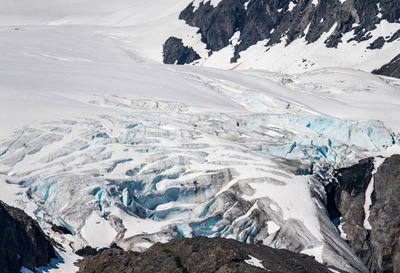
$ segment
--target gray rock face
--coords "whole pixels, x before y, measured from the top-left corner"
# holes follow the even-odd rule
[[[304,272],[326,273],[330,272],[325,266],[315,261],[312,257],[302,254],[298,254],[285,250],[274,249],[266,246],[245,244],[234,240],[219,238],[196,237],[191,239],[175,239],[165,244],[157,243],[143,253],[131,252],[133,251],[126,252],[118,248],[106,249],[102,250],[97,254],[93,256],[86,256],[79,264],[79,273],[97,273],[102,272],[115,273],[124,272],[128,273],[132,272],[151,273],[149,272],[172,273],[190,272],[193,273],[207,273],[211,272],[226,273],[244,273],[271,272],[300,273]],[[262,265],[257,266],[253,265],[248,260],[259,260]]]
[[[279,43],[287,35],[286,44],[291,44],[296,38],[304,37],[308,43],[312,43],[319,39],[321,35],[335,27],[333,33],[325,41],[326,47],[336,47],[342,40],[343,35],[354,30],[354,37],[350,40],[363,41],[371,38],[368,32],[374,29],[381,20],[386,20],[390,22],[400,22],[400,0],[348,0],[342,3],[338,0],[330,0],[318,1],[317,6],[310,0],[227,0],[222,0],[215,8],[209,1],[205,1],[196,9],[191,2],[182,12],[179,18],[185,20],[188,25],[199,28],[199,32],[202,36],[202,40],[207,46],[211,54],[229,45],[229,40],[236,31],[240,31],[239,43],[235,47],[235,52],[231,62],[235,62],[239,57],[239,53],[260,41],[268,39],[267,47]],[[379,40],[375,46],[379,46],[384,42],[391,42],[390,36]],[[168,56],[168,47],[164,47],[164,56]],[[296,4],[293,9],[289,9],[291,1]]]
[[[189,64],[198,59],[200,59],[200,56],[192,49],[194,48],[184,46],[182,40],[175,37],[170,37],[165,43],[163,46],[163,62],[167,64],[179,64],[177,65]]]
[[[400,54],[395,57],[395,58],[391,60],[391,62],[383,66],[379,69],[373,71],[372,73],[380,75],[388,76],[393,77],[400,78]],[[399,33],[400,35],[400,30]]]
[[[365,214],[364,210],[365,198],[365,192],[371,180],[374,167],[373,160],[372,158],[368,158],[351,167],[338,170],[335,176],[339,184],[336,189],[334,199],[340,213],[335,216],[341,217],[343,226],[344,233],[348,235],[346,238],[351,248],[358,257],[366,264],[371,258],[372,252],[367,239],[370,236],[369,231],[364,228],[364,224]],[[338,218],[336,222],[340,222]]]
[[[37,267],[48,265],[52,258],[57,258],[54,249],[49,240],[35,221],[21,210],[16,208],[11,207],[0,201],[0,268],[2,273],[19,273],[22,266],[31,270]]]
[[[199,8],[195,11],[192,3],[184,10],[180,14],[179,19],[185,20],[187,24],[198,28],[202,36],[202,40],[211,51],[217,51],[225,47],[229,44],[229,40],[233,35],[236,30],[240,29],[243,23],[245,12],[243,8],[244,0],[223,0],[215,9],[208,0],[205,4],[201,3]]]
[[[371,235],[369,240],[373,251],[373,259],[369,262],[369,266],[372,272],[400,272],[400,220],[400,155],[395,155],[385,160],[385,161],[380,167],[374,177],[374,190],[372,200],[371,214],[369,220],[372,227]]]
[[[385,160],[383,164],[379,167],[374,177],[374,189],[372,195],[372,204],[370,208],[370,215],[368,219],[371,229],[366,229],[364,226],[365,212],[364,214],[365,194],[366,190],[371,180],[373,167],[372,159],[368,159],[361,161],[356,165],[346,169],[338,170],[336,177],[339,183],[335,190],[335,204],[340,213],[341,219],[342,229],[346,236],[346,240],[355,253],[367,266],[371,272],[400,272],[400,159],[400,155],[394,155]]]

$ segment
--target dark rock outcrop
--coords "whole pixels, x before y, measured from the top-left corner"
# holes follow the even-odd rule
[[[400,39],[400,29],[394,33],[390,38],[388,41],[388,42],[392,42],[398,39]]]
[[[371,257],[372,251],[367,240],[369,236],[369,231],[364,228],[364,224],[365,214],[364,210],[365,198],[365,193],[372,177],[372,172],[374,168],[373,158],[369,158],[360,161],[359,163],[349,168],[340,169],[336,172],[335,176],[338,182],[335,190],[334,201],[340,213],[336,216],[342,217],[343,230],[347,236],[348,243],[356,255],[366,264]],[[333,222],[339,223],[339,219]]]
[[[243,8],[244,0],[223,0],[217,7],[213,7],[209,1],[204,4],[200,3],[198,10],[194,11],[195,7],[191,4],[181,12],[179,18],[184,20],[191,26],[198,27],[202,36],[202,40],[211,51],[217,51],[225,47],[229,44],[229,40],[233,35],[236,30],[240,29],[243,24],[243,22],[245,11]]]
[[[378,38],[367,47],[369,49],[378,49],[382,48],[385,43],[385,39],[381,36]]]
[[[374,175],[372,174],[373,167],[373,163],[372,159],[362,160],[357,164],[349,168],[338,170],[336,176],[338,183],[335,187],[335,204],[340,214],[341,218],[342,229],[346,236],[346,240],[354,252],[367,266],[371,272],[385,272],[386,273],[391,272],[400,273],[400,159],[400,155],[394,155],[385,160]],[[371,197],[372,203],[370,207],[370,215],[367,220],[371,228],[365,228],[364,221],[366,216],[364,210],[366,191],[372,177],[373,175],[374,187]]]
[[[189,64],[196,60],[200,59],[200,56],[192,49],[194,48],[184,46],[182,40],[175,37],[170,37],[165,43],[163,46],[163,62],[167,64],[179,64],[177,65]]]
[[[388,76],[393,77],[400,78],[400,54],[395,57],[395,58],[391,60],[391,62],[383,66],[379,69],[373,71],[372,73],[380,75]]]
[[[96,249],[89,246],[87,246],[83,248],[76,251],[75,254],[76,254],[82,257],[91,256],[92,256],[96,255],[99,251]]]
[[[149,272],[170,273],[182,273],[186,272],[197,273],[215,272],[222,273],[231,273],[272,272],[298,273],[305,272],[326,273],[331,272],[323,265],[318,263],[311,257],[306,255],[294,253],[287,250],[272,249],[266,246],[245,244],[234,240],[219,238],[196,237],[191,239],[175,239],[165,244],[157,243],[143,253],[138,253],[130,251],[126,252],[116,248],[101,250],[97,255],[83,258],[79,263],[79,273],[97,273],[102,272],[115,273],[124,272],[128,273],[132,272],[151,273]],[[250,264],[245,260],[250,260],[251,256],[261,261],[265,269]]]
[[[400,273],[400,252],[399,243],[400,225],[399,227],[400,219],[400,155],[394,155],[387,159],[379,168],[377,172],[374,176],[374,191],[372,197],[372,203],[369,221],[372,227],[371,235],[369,239],[374,255],[369,265],[371,272],[391,272]]]
[[[41,229],[37,222],[27,215],[22,210],[12,207],[11,207],[0,201],[0,268],[2,273],[19,273],[22,266],[31,270],[37,267],[48,265],[52,258],[56,258],[56,253],[50,241]]]
[[[52,225],[51,229],[55,232],[62,234],[68,234],[72,235],[72,232],[68,229],[64,227],[56,225]]]

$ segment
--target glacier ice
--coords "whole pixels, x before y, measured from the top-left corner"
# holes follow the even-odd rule
[[[45,229],[49,229],[53,223],[64,227],[72,232],[71,246],[76,249],[88,244],[101,246],[101,242],[88,234],[88,229],[98,222],[107,222],[108,243],[113,240],[123,246],[129,246],[176,237],[204,236],[233,238],[245,242],[260,242],[275,247],[301,251],[322,246],[325,237],[317,207],[318,201],[310,194],[310,189],[317,191],[318,185],[309,174],[314,174],[328,177],[330,170],[357,159],[360,155],[387,149],[396,143],[393,132],[378,121],[353,121],[319,116],[284,114],[259,114],[183,113],[166,112],[162,115],[152,112],[141,112],[139,116],[100,116],[96,118],[43,124],[41,128],[26,128],[0,144],[0,169],[10,170],[2,174],[1,183],[7,182],[21,186],[21,194],[36,205],[34,215]]]

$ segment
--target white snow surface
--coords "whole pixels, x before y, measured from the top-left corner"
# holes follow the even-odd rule
[[[317,247],[304,250],[300,253],[306,254],[312,256],[314,256],[315,260],[321,263],[323,262],[323,247],[321,246]]]
[[[222,0],[194,0],[193,2],[193,6],[194,6],[196,10],[198,8],[200,4],[206,4],[208,1],[212,6],[216,7],[221,1]]]
[[[176,236],[188,237],[201,235],[232,238],[245,242],[261,241],[273,247],[294,249],[318,256],[319,260],[341,268],[346,258],[325,249],[323,232],[318,214],[320,208],[310,192],[312,181],[306,171],[310,168],[317,173],[329,173],[333,167],[347,166],[366,156],[388,155],[399,148],[397,142],[400,125],[400,81],[346,68],[325,68],[299,73],[283,62],[275,71],[290,71],[296,74],[273,73],[262,70],[224,70],[202,67],[160,65],[161,44],[175,32],[186,36],[185,43],[196,43],[199,50],[206,50],[195,30],[176,19],[179,13],[190,1],[115,1],[40,0],[35,2],[3,0],[0,11],[0,199],[20,208],[39,221],[41,227],[68,250],[60,253],[65,262],[49,268],[49,272],[76,272],[74,252],[85,245],[102,247],[114,242],[127,249],[143,250],[153,242],[164,242]],[[223,61],[233,50],[227,47],[213,64],[211,58],[202,64],[229,69]],[[59,235],[50,230],[51,224],[61,225],[70,230],[74,235]],[[264,68],[248,57],[241,68]],[[334,239],[341,248],[347,248],[338,235]],[[244,55],[258,53],[249,49]],[[271,55],[258,63],[267,63]],[[299,49],[294,42],[293,52]]]
[[[338,44],[337,48],[327,48],[324,41],[332,34],[337,25],[332,26],[331,30],[321,35],[319,39],[312,43],[307,43],[304,37],[296,39],[288,45],[286,45],[286,37],[283,37],[281,43],[266,47],[268,40],[260,41],[246,50],[240,53],[240,58],[234,63],[230,63],[230,60],[233,56],[233,52],[227,52],[222,59],[219,53],[226,50],[229,46],[209,56],[201,54],[202,58],[201,65],[234,70],[263,69],[280,73],[299,73],[316,70],[328,67],[336,67],[357,69],[369,72],[379,68],[388,63],[397,56],[400,45],[400,38],[390,43],[386,43],[381,50],[373,50],[367,49],[371,42],[381,36],[390,36],[400,29],[400,23],[390,23],[383,19],[375,30],[371,31],[371,39],[359,43],[355,41],[348,42],[355,34],[351,32],[347,33],[342,38],[344,42]],[[296,6],[290,1],[290,9]]]
[[[247,263],[253,266],[261,268],[265,270],[265,268],[262,264],[262,261],[250,255],[249,254],[250,259],[244,261]]]
[[[118,233],[107,221],[95,212],[93,212],[86,220],[85,224],[82,228],[81,233],[83,238],[87,241],[89,245],[96,248],[107,247],[111,244]]]
[[[280,230],[280,226],[279,226],[273,221],[268,221],[267,225],[268,227],[268,233],[271,233],[269,234],[275,233]]]
[[[385,20],[381,21],[377,28],[370,32],[371,38],[363,42],[349,41],[355,34],[351,32],[347,33],[342,39],[337,48],[327,48],[324,42],[334,30],[335,26],[327,33],[321,36],[319,40],[310,44],[306,42],[304,37],[297,39],[286,48],[286,37],[281,38],[282,42],[266,49],[265,44],[269,41],[261,41],[240,54],[241,58],[235,63],[229,63],[233,55],[232,44],[209,56],[205,45],[202,40],[197,28],[186,25],[184,21],[179,19],[180,12],[191,2],[196,9],[201,3],[209,3],[213,6],[217,6],[221,0],[176,0],[172,2],[165,0],[156,0],[149,2],[134,0],[97,1],[91,0],[78,1],[54,0],[42,0],[34,2],[27,0],[2,0],[0,12],[0,27],[23,30],[27,26],[74,26],[85,27],[90,26],[97,29],[95,32],[111,37],[130,55],[140,59],[162,62],[162,46],[169,37],[174,36],[182,39],[185,45],[193,47],[200,56],[201,60],[194,62],[198,65],[235,70],[259,69],[287,73],[299,73],[327,67],[337,67],[359,69],[369,72],[388,63],[397,55],[400,44],[400,39],[385,44],[381,50],[375,50],[367,49],[371,42],[381,36],[388,37],[394,34],[400,27],[400,23],[390,23]],[[293,1],[289,3],[288,11],[292,11],[296,5]],[[318,0],[312,0],[313,5],[318,5]]]

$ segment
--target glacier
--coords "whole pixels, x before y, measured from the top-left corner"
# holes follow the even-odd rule
[[[1,181],[19,188],[20,206],[30,202],[32,216],[51,234],[51,225],[63,226],[73,235],[54,235],[64,244],[68,243],[76,250],[87,245],[105,247],[114,242],[126,248],[140,250],[151,242],[166,241],[170,238],[200,236],[231,238],[250,243],[260,242],[274,247],[306,252],[324,247],[324,261],[336,266],[348,264],[324,243],[327,231],[321,220],[331,229],[335,228],[326,215],[319,215],[326,199],[321,189],[327,181],[314,179],[316,175],[327,179],[333,169],[348,164],[369,153],[384,151],[398,143],[395,134],[380,121],[354,121],[327,117],[286,114],[182,113],[174,111],[142,111],[133,107],[135,114],[112,116],[108,115],[64,121],[45,122],[38,128],[24,128],[0,144],[0,157]],[[337,232],[335,241],[345,248]],[[96,230],[102,234],[102,240],[93,235]],[[353,261],[353,267],[362,267]]]
[[[351,251],[327,215],[325,187],[330,181],[334,169],[350,165],[365,157],[385,156],[399,150],[400,80],[377,76],[347,68],[325,68],[293,74],[274,73],[262,70],[224,70],[202,67],[161,65],[153,61],[162,59],[161,44],[177,30],[192,44],[198,44],[197,52],[206,52],[196,28],[189,27],[175,17],[187,4],[186,0],[151,3],[140,1],[98,1],[95,11],[90,1],[40,1],[33,6],[26,0],[17,1],[7,0],[0,15],[0,87],[0,199],[20,208],[39,221],[41,227],[66,250],[58,252],[64,261],[44,272],[75,272],[76,250],[88,245],[99,248],[115,243],[126,249],[142,250],[157,242],[164,242],[176,237],[206,236],[231,238],[249,243],[259,243],[313,255],[319,262],[351,272],[366,272],[365,267]],[[66,228],[72,234],[59,234],[50,229],[54,225]],[[241,67],[257,67],[265,60],[259,60]],[[297,52],[299,44],[293,44],[291,51]]]

